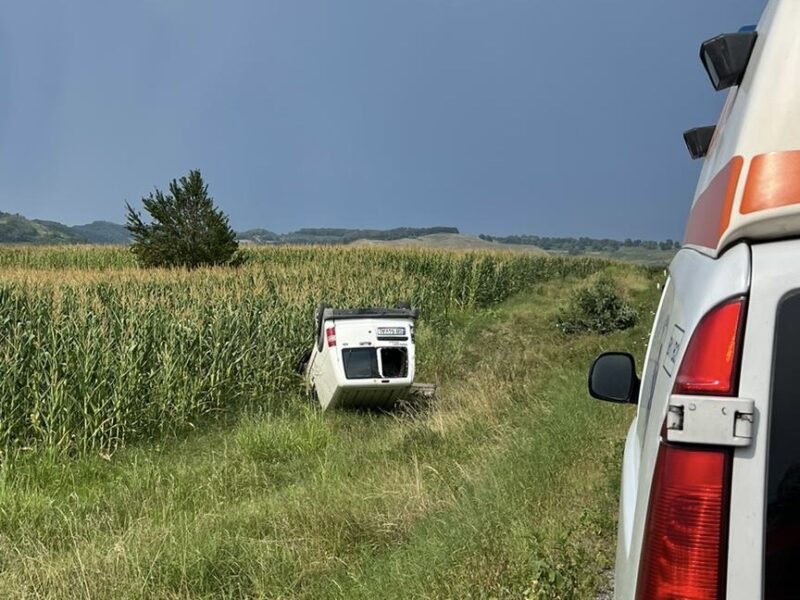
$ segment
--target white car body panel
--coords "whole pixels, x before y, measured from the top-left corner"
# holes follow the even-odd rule
[[[660,434],[675,376],[690,338],[701,318],[712,308],[728,299],[747,294],[750,284],[750,250],[746,244],[740,244],[728,250],[721,258],[713,259],[691,249],[682,249],[672,261],[647,351],[646,368],[641,385],[638,410],[626,442],[621,486],[620,519],[615,579],[616,598],[633,598],[635,594],[643,534]]]

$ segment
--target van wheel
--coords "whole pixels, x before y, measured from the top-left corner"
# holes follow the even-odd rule
[[[404,309],[408,310],[411,309],[411,304],[407,301],[401,301],[397,303],[396,302],[395,308],[400,309]]]
[[[324,302],[320,302],[317,307],[315,312],[314,323],[317,348],[321,353],[323,347],[324,333],[322,330],[324,322],[323,319],[323,314],[325,309],[330,308],[330,305]]]

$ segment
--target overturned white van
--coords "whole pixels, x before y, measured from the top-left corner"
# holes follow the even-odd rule
[[[419,311],[408,308],[379,308],[335,309],[323,304],[318,307],[315,317],[316,341],[310,357],[305,367],[306,382],[323,409],[344,407],[351,408],[390,408],[409,391],[413,383],[415,368],[415,346],[414,327]]]

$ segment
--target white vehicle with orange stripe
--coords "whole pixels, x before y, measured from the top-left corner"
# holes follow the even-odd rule
[[[591,395],[604,400],[638,403],[638,411],[626,439],[621,488],[615,592],[619,599],[759,599],[800,598],[800,0],[770,0],[757,27],[713,38],[701,45],[701,59],[716,90],[731,89],[717,127],[692,129],[684,134],[692,156],[705,158],[682,248],[673,260],[652,330],[640,383],[632,357],[624,352],[601,355],[593,365],[588,379]]]

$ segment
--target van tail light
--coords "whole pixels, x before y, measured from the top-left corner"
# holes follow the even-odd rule
[[[653,477],[637,585],[637,600],[663,600],[680,598],[688,600],[719,600],[724,597],[727,566],[727,539],[732,457],[731,449],[712,446],[696,446],[671,443],[667,440],[663,429]],[[746,298],[736,298],[717,306],[701,319],[689,342],[675,380],[673,394],[690,395],[735,396],[737,392],[746,305]]]
[[[718,600],[724,597],[724,583],[726,572],[728,502],[729,496],[731,455],[727,449],[714,448],[710,449],[661,443],[658,454],[652,486],[637,587],[637,600]]]
[[[673,393],[687,395],[711,395],[730,396],[735,395],[745,312],[745,298],[738,298],[717,306],[700,321],[688,345],[675,382]]]
[[[330,327],[326,329],[326,333],[327,343],[328,347],[336,347],[336,334],[335,327]]]

